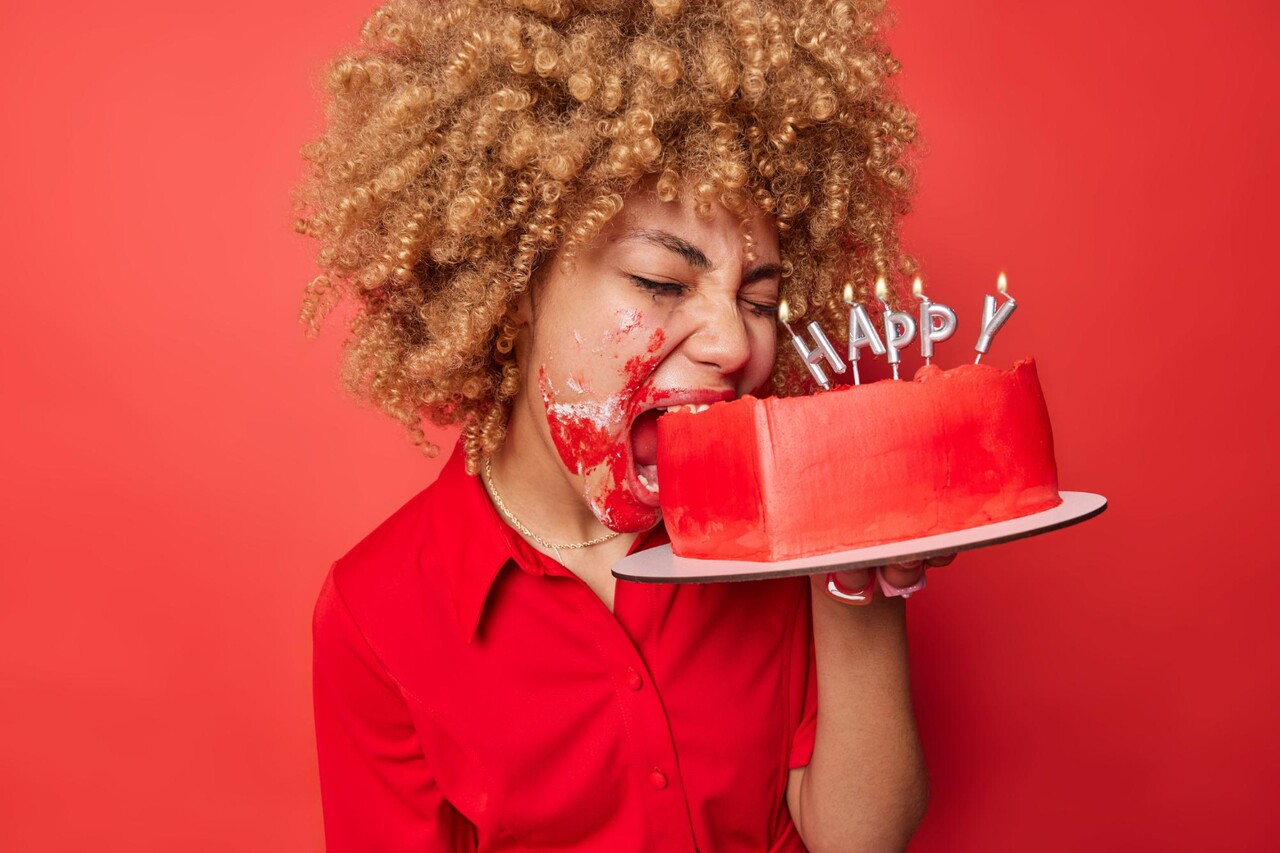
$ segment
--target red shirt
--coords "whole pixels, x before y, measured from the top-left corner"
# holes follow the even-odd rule
[[[329,853],[448,850],[719,851],[804,851],[784,798],[789,769],[808,764],[814,744],[817,702],[808,577],[701,584],[649,584],[617,580],[614,613],[580,578],[533,548],[501,520],[478,479],[465,473],[459,448],[438,478],[331,566],[314,610],[314,706],[325,831]],[[661,526],[637,539],[633,550],[667,542]]]

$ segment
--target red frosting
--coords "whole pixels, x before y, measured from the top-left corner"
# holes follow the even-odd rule
[[[695,413],[671,412],[658,420],[658,465],[662,513],[676,555],[709,559],[782,560],[951,531],[1037,512],[1060,504],[1050,421],[1033,359],[1027,358],[1007,370],[987,365],[966,365],[944,371],[936,366],[921,367],[911,382],[887,380],[800,397],[760,399],[748,396]]]

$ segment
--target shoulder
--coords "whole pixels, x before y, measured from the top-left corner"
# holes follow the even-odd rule
[[[346,592],[358,592],[368,586],[381,586],[416,567],[418,550],[430,534],[428,530],[437,501],[435,496],[439,481],[416,493],[334,561],[333,568],[335,582]]]
[[[423,551],[443,534],[440,528],[449,526],[445,508],[449,503],[449,484],[443,476],[411,497],[333,562],[320,590],[316,605],[317,612],[338,603],[372,646],[380,652],[398,644],[404,631],[421,630],[417,625],[424,620],[423,603],[439,598],[441,578],[435,573],[424,570]]]
[[[459,444],[432,483],[412,496],[337,559],[333,567],[334,581],[345,593],[358,599],[403,589],[405,584],[418,580],[423,550],[430,544],[448,540],[457,534],[460,525],[465,527],[475,485],[465,472],[464,455]]]

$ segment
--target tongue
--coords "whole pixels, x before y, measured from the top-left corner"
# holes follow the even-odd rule
[[[656,423],[659,416],[657,410],[648,410],[637,417],[632,425],[631,432],[633,458],[636,465],[655,465],[657,460],[657,428]]]

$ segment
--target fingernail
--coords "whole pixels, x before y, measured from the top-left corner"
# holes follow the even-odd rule
[[[827,574],[827,593],[834,598],[842,603],[853,605],[865,605],[870,603],[872,599],[872,588],[875,582],[874,577],[868,580],[867,584],[860,590],[848,590],[839,583],[836,573],[832,572]]]
[[[911,586],[903,588],[895,587],[886,581],[880,568],[875,570],[875,578],[884,596],[889,597],[900,596],[905,599],[910,597],[912,593],[925,589],[927,577],[927,569],[921,573],[919,580]]]

